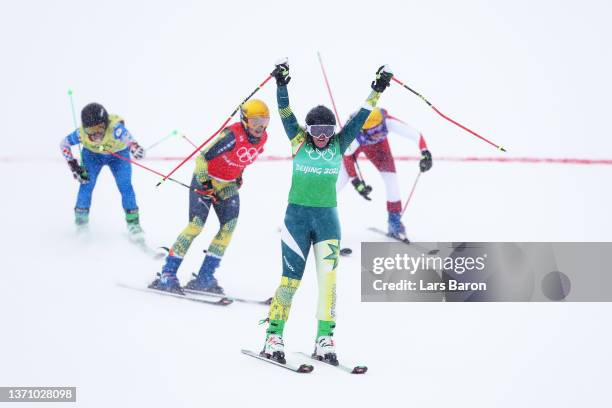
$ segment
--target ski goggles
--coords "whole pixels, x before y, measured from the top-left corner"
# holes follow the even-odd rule
[[[307,125],[306,128],[307,132],[314,138],[321,140],[322,139],[328,139],[332,137],[335,133],[335,125]]]
[[[371,128],[362,130],[365,135],[369,136],[373,136],[380,133],[387,133],[387,128],[385,123],[384,121],[381,123]]]
[[[103,122],[102,124],[95,125],[90,127],[87,127],[83,129],[86,134],[91,138],[89,139],[102,139],[106,130],[106,126]]]
[[[270,119],[269,117],[259,116],[255,117],[252,117],[247,119],[247,125],[251,127],[261,127],[259,126],[267,127],[269,123]]]

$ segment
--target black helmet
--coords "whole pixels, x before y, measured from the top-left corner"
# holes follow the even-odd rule
[[[334,115],[332,111],[328,108],[322,105],[318,105],[310,110],[306,116],[306,125],[336,125],[336,120]]]
[[[108,124],[108,114],[105,108],[101,104],[95,103],[90,103],[83,108],[81,112],[81,119],[83,127],[89,127],[101,124]]]

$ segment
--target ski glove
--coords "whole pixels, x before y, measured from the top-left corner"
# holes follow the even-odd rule
[[[354,187],[359,194],[365,199],[371,202],[371,198],[369,196],[372,190],[371,186],[365,184],[365,182],[361,179],[357,177],[356,177],[351,180]]]
[[[433,163],[431,153],[426,149],[421,151],[421,155],[422,153],[421,159],[419,164],[420,170],[421,172],[425,172],[431,169]]]
[[[87,173],[85,169],[81,166],[78,163],[76,159],[72,159],[68,161],[68,164],[75,180],[76,180],[81,184],[86,184],[89,182],[89,178]]]
[[[394,76],[390,69],[387,65],[383,65],[377,70],[376,74],[376,78],[371,84],[372,89],[378,92],[382,93],[390,84],[391,78]]]
[[[292,78],[289,75],[289,69],[288,60],[289,59],[285,58],[280,60],[275,64],[275,69],[269,74],[276,79],[277,86],[286,86]]]
[[[143,147],[138,144],[138,143],[135,142],[131,144],[130,148],[131,156],[138,160],[144,158],[145,154],[145,151]]]
[[[243,179],[242,176],[238,176],[240,177],[236,178],[235,182],[238,189],[240,189],[243,183]]]
[[[212,181],[208,180],[202,183],[202,188],[194,191],[200,195],[199,200],[206,200],[212,202],[212,204],[216,204],[219,200],[216,194],[213,186]]]

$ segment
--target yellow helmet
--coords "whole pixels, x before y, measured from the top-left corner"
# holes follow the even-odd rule
[[[266,104],[262,101],[258,99],[250,99],[241,105],[241,119],[245,121],[249,118],[256,117],[264,117],[269,118],[269,110]]]
[[[382,112],[380,108],[374,108],[371,112],[363,126],[363,129],[369,129],[379,125],[383,122],[383,117],[384,119]]]

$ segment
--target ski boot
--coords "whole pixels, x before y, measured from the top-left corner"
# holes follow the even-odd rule
[[[89,223],[88,225],[89,217],[89,208],[75,208],[75,219],[76,231],[78,235],[84,234],[84,233],[88,232],[89,228]]]
[[[148,286],[151,289],[166,291],[182,295],[184,294],[179,281],[176,275],[178,268],[182,262],[182,258],[170,255],[166,259],[166,263],[162,269],[161,274],[157,274],[158,277]]]
[[[286,363],[283,340],[281,335],[272,333],[267,335],[264,347],[260,354],[261,356],[275,361],[282,364]]]
[[[389,212],[388,219],[388,235],[399,240],[404,241],[408,241],[407,236],[406,238],[405,228],[401,221],[401,212]]]
[[[218,282],[214,276],[214,272],[220,263],[220,258],[208,255],[205,258],[198,274],[193,274],[194,278],[188,282],[185,288],[195,291],[216,294],[224,294],[223,288],[218,285]]]
[[[128,237],[131,242],[140,244],[144,244],[144,232],[141,227],[139,221],[139,212],[137,208],[132,210],[126,210],[126,214],[125,217],[127,225],[128,233]]]
[[[314,354],[313,352],[312,356],[313,358],[327,363],[335,366],[339,365],[335,350],[335,345],[333,339],[331,335],[326,335],[324,336],[319,336],[316,341]]]

